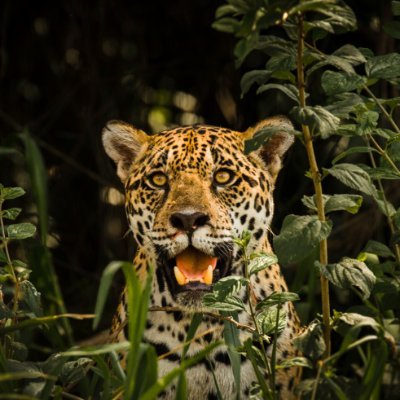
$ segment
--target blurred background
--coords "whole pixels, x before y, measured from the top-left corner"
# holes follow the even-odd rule
[[[14,249],[21,258],[29,258],[33,282],[47,305],[63,298],[68,312],[93,313],[100,275],[108,262],[115,259],[132,260],[134,248],[124,216],[122,187],[115,174],[114,166],[101,147],[101,129],[109,119],[122,119],[150,133],[174,126],[201,122],[241,130],[270,115],[287,113],[293,105],[279,93],[270,92],[256,97],[254,88],[242,99],[240,95],[240,78],[245,71],[264,66],[266,59],[263,53],[253,53],[238,71],[235,67],[233,48],[236,40],[230,35],[215,31],[211,26],[216,8],[223,2],[207,0],[139,1],[106,0],[94,2],[75,0],[42,1],[2,0],[0,7],[0,181],[5,186],[22,186],[28,194],[19,201],[24,210],[22,218],[40,225],[41,239],[31,241],[26,249]],[[319,46],[329,52],[345,43],[371,48],[378,55],[396,50],[394,41],[380,27],[391,18],[390,0],[347,1],[356,13],[359,23],[359,31],[325,40]],[[385,220],[374,205],[366,199],[359,215],[337,214],[330,242],[330,260],[335,261],[345,255],[355,257],[369,239],[386,238]],[[312,193],[312,183],[303,176],[308,167],[305,153],[297,142],[288,156],[275,193],[277,208],[272,230],[277,233],[285,214],[306,212],[301,203],[302,195]],[[324,167],[340,149],[336,137],[317,144],[319,164]],[[102,328],[107,327],[117,302],[122,279],[114,282]],[[303,290],[308,277],[300,276],[289,266],[285,269],[293,290]],[[90,322],[72,322],[75,339],[80,340],[93,334]],[[387,193],[394,205],[399,204],[400,190],[389,183]],[[339,183],[327,179],[324,183],[325,192],[340,192]],[[394,96],[384,84],[375,91],[379,97]],[[317,102],[320,90],[317,78],[310,89]],[[46,289],[58,279],[61,294]],[[335,301],[340,308],[348,299],[338,296]],[[43,171],[37,168],[43,160]]]

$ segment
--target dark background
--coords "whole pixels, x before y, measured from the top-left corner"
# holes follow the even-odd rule
[[[122,189],[111,162],[106,156],[101,145],[101,129],[109,119],[123,119],[151,133],[172,125],[200,122],[242,130],[269,115],[288,112],[292,104],[278,93],[256,96],[254,88],[244,98],[240,98],[240,77],[247,70],[262,66],[266,60],[264,54],[252,54],[240,70],[235,69],[233,50],[235,38],[231,35],[214,31],[211,26],[216,8],[223,2],[210,0],[138,1],[18,1],[2,0],[0,7],[0,146],[15,149],[17,153],[0,152],[0,181],[5,185],[24,187],[27,192],[23,205],[25,218],[37,223],[35,201],[32,196],[29,170],[24,157],[24,147],[18,135],[27,130],[38,144],[45,162],[49,201],[50,234],[48,240],[68,312],[93,313],[100,275],[108,262],[115,259],[131,260],[134,246],[127,230],[121,198],[113,188]],[[395,42],[380,29],[383,23],[391,19],[390,1],[353,1],[347,2],[355,10],[359,23],[359,31],[320,42],[323,50],[330,51],[346,43],[371,48],[377,55],[394,51]],[[367,198],[358,216],[338,215],[330,242],[330,258],[333,262],[344,255],[355,257],[370,238],[385,239],[387,235],[383,218]],[[275,194],[277,207],[273,230],[278,233],[284,215],[291,213],[305,213],[300,201],[303,194],[312,194],[312,183],[303,176],[308,167],[303,148],[298,142],[289,154]],[[328,165],[337,144],[336,138],[317,144],[317,154],[321,166]],[[121,279],[116,279],[103,327],[107,326],[117,300]],[[74,323],[75,338],[81,339],[92,334],[89,322]],[[399,200],[399,191],[388,185],[388,197],[396,204]],[[337,183],[327,179],[323,186],[327,193],[337,191]],[[396,95],[385,86],[373,88],[379,96]],[[312,88],[314,99],[318,99],[319,84],[317,79]],[[287,270],[289,280],[295,271]],[[299,289],[304,282],[296,282]]]

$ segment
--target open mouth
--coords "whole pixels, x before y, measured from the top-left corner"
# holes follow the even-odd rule
[[[215,250],[216,256],[211,256],[200,251],[192,246],[190,246],[174,258],[168,260],[164,264],[167,280],[170,284],[170,288],[173,292],[192,291],[211,291],[212,285],[214,283],[226,275],[230,269],[231,263],[231,259],[230,252],[223,252],[219,251],[218,246]]]

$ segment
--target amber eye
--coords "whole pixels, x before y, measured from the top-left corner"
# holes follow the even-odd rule
[[[158,188],[162,188],[165,187],[168,181],[168,179],[166,175],[161,172],[156,172],[151,175],[150,175],[148,179],[150,183],[154,186]]]
[[[232,180],[234,175],[232,174],[234,173],[230,171],[225,169],[220,169],[214,173],[214,180],[215,184],[220,185],[225,185],[229,184]]]

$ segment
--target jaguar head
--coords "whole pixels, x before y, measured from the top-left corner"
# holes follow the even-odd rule
[[[157,276],[166,282],[166,286],[177,303],[181,305],[198,305],[205,293],[211,290],[213,283],[230,273],[241,274],[238,251],[232,240],[246,230],[253,234],[249,246],[255,250],[266,237],[273,213],[272,193],[276,177],[280,169],[282,156],[293,142],[293,136],[289,133],[293,128],[285,117],[276,117],[265,120],[243,132],[205,125],[197,125],[177,128],[150,135],[121,121],[110,121],[103,131],[103,141],[106,152],[116,162],[118,174],[125,186],[127,218],[138,246],[146,251],[149,262],[155,262]],[[273,131],[261,147],[245,155],[245,143],[251,139],[255,140],[268,130]]]

